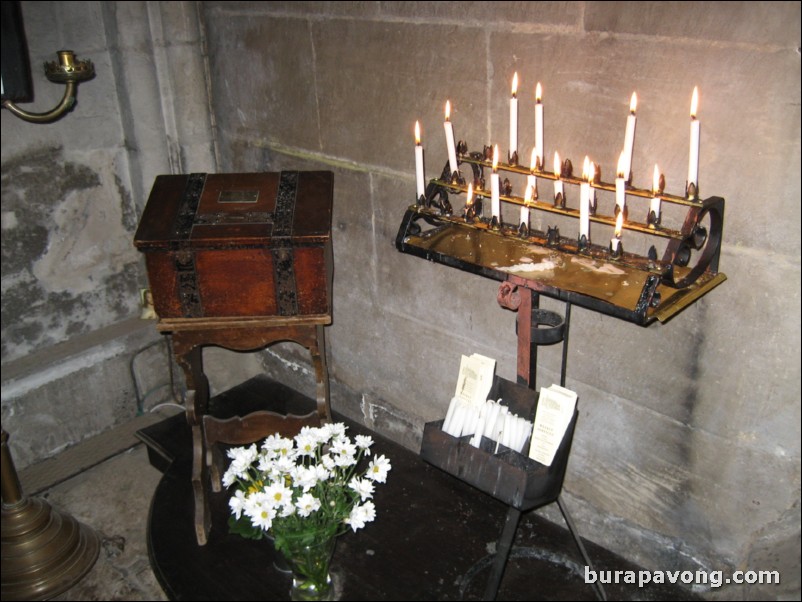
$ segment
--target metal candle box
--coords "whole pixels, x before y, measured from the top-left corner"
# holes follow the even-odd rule
[[[550,467],[530,459],[526,454],[529,447],[521,454],[502,446],[497,450],[494,442],[483,436],[481,447],[476,448],[469,444],[470,436],[456,438],[442,431],[443,420],[425,423],[420,454],[424,460],[514,508],[525,511],[553,502],[560,493],[567,466],[577,415],[576,410]],[[536,392],[526,387],[496,376],[488,398],[494,399],[501,398],[513,413],[533,421],[536,413],[537,405]]]
[[[331,240],[333,173],[321,171],[286,171],[273,173],[160,175],[156,178],[133,242],[145,255],[151,290],[156,311],[161,319],[330,315],[333,266]]]

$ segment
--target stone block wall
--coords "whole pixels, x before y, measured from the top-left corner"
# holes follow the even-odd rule
[[[668,192],[682,190],[687,172],[689,102],[693,86],[700,86],[701,196],[723,196],[727,202],[720,269],[729,279],[667,323],[643,328],[579,308],[573,309],[566,385],[579,393],[580,414],[564,491],[582,534],[652,569],[781,570],[781,586],[731,585],[702,593],[711,598],[777,598],[798,596],[800,556],[800,7],[796,2],[228,2],[22,2],[37,94],[32,110],[51,108],[61,89],[45,80],[38,66],[64,46],[96,62],[98,77],[80,86],[78,106],[53,125],[32,126],[2,111],[2,238],[3,424],[11,433],[18,468],[130,417],[137,404],[125,369],[132,357],[157,338],[154,327],[137,323],[139,288],[146,284],[143,263],[130,242],[154,177],[163,172],[327,169],[335,172],[334,246],[335,256],[334,323],[327,331],[335,407],[416,450],[424,422],[442,417],[455,385],[461,355],[477,352],[497,359],[500,376],[515,378],[515,314],[496,306],[496,282],[396,252],[394,240],[404,211],[414,198],[413,124],[420,119],[429,177],[440,173],[446,160],[442,106],[450,99],[456,135],[474,149],[493,142],[507,148],[509,89],[513,71],[521,78],[519,144],[525,161],[534,141],[532,104],[537,81],[544,86],[546,157],[557,151],[577,166],[589,154],[610,181],[621,148],[630,94],[638,91],[638,123],[633,162],[635,185],[648,187],[655,162],[666,176]],[[213,384],[262,369],[308,390],[311,378],[307,359],[292,345],[281,345],[255,359],[220,355]],[[559,349],[546,349],[539,356],[539,383],[559,381]],[[140,383],[158,384],[163,376],[148,368]],[[560,311],[561,304],[544,298],[543,307]]]
[[[585,534],[650,567],[704,568],[745,566],[785,546],[796,552],[776,562],[786,567],[799,565],[799,425],[800,155],[799,6],[792,3],[621,3],[215,2],[203,4],[212,96],[222,168],[226,171],[273,169],[332,169],[335,173],[335,322],[328,331],[336,407],[416,448],[423,423],[442,417],[452,394],[461,354],[480,353],[496,358],[501,376],[515,377],[515,315],[496,306],[494,282],[398,253],[392,245],[404,210],[414,199],[413,124],[422,122],[428,177],[439,174],[447,157],[442,125],[445,100],[452,101],[455,132],[473,150],[492,142],[507,150],[509,85],[514,71],[520,75],[519,145],[526,160],[534,141],[533,89],[539,80],[544,86],[546,157],[556,150],[579,166],[585,154],[602,165],[604,180],[611,180],[623,139],[631,92],[638,91],[638,122],[633,165],[635,185],[649,187],[655,162],[666,176],[668,192],[683,193],[687,173],[690,99],[694,86],[699,86],[702,130],[700,177],[702,195],[727,199],[721,269],[729,280],[669,322],[643,328],[578,308],[572,315],[567,385],[579,392],[580,416],[565,488]],[[309,377],[296,369],[303,357],[289,348],[267,361],[268,369]],[[559,379],[559,352],[542,352],[538,379],[547,385]],[[755,595],[755,586],[745,586],[732,595]],[[560,310],[561,305],[544,299],[545,307]]]

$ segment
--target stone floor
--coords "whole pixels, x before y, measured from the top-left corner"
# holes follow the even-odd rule
[[[175,407],[163,407],[155,412],[139,417],[104,434],[87,440],[46,461],[19,471],[19,477],[24,495],[46,500],[55,511],[69,514],[95,531],[100,539],[99,557],[90,571],[73,588],[52,599],[59,600],[167,600],[152,571],[148,556],[146,535],[148,513],[153,493],[163,474],[150,465],[146,448],[135,436],[137,430],[170,417],[180,410]],[[14,441],[13,432],[8,444],[13,458]]]

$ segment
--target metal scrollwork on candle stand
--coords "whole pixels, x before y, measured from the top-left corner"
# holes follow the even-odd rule
[[[667,241],[662,258],[658,259],[654,245],[647,256],[625,251],[620,243],[617,247],[595,244],[588,238],[561,236],[558,226],[548,226],[546,233],[522,223],[516,226],[504,223],[500,216],[484,217],[482,210],[483,199],[490,199],[490,190],[485,188],[484,168],[492,169],[492,147],[486,145],[481,152],[469,152],[464,141],[459,142],[459,166],[470,166],[473,177],[474,198],[459,211],[453,212],[452,198],[467,193],[467,186],[459,170],[450,175],[448,161],[440,178],[429,181],[423,200],[407,211],[395,240],[399,250],[500,280],[508,279],[509,274],[498,268],[510,252],[507,241],[547,248],[564,266],[573,257],[598,263],[613,260],[616,267],[642,276],[637,281],[640,293],[621,307],[601,293],[598,274],[578,272],[570,283],[563,285],[544,279],[544,292],[558,298],[572,301],[589,308],[646,325],[657,319],[664,321],[725,280],[726,276],[718,272],[723,226],[724,199],[716,196],[700,201],[689,193],[682,196],[667,194],[662,190],[665,180],[661,177],[659,191],[627,186],[626,195],[633,200],[626,203],[622,229]],[[526,206],[533,210],[579,220],[580,210],[570,206],[567,187],[580,185],[584,180],[574,176],[571,160],[566,158],[560,166],[559,174],[536,167],[499,163],[496,170],[507,175],[499,201],[513,205]],[[534,175],[538,180],[562,181],[564,193],[556,198],[526,200],[514,193],[509,177]],[[673,229],[664,224],[663,216],[648,209],[644,223],[628,219],[637,213],[630,204],[653,199],[688,209],[681,228]],[[614,227],[618,210],[609,215],[602,213],[598,198],[590,213],[589,222]],[[590,184],[594,191],[616,192],[615,184],[602,181],[600,166],[596,165]],[[417,225],[421,220],[433,228],[425,232]]]

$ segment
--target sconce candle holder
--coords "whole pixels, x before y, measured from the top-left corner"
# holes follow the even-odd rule
[[[26,121],[36,123],[48,123],[56,120],[73,108],[76,99],[77,87],[79,83],[93,78],[95,74],[94,67],[90,60],[75,60],[75,53],[70,50],[62,50],[57,52],[58,62],[48,62],[44,64],[45,74],[50,82],[65,84],[65,90],[61,101],[54,109],[41,113],[34,113],[23,110],[10,100],[4,100],[2,106],[10,111],[18,117]]]

